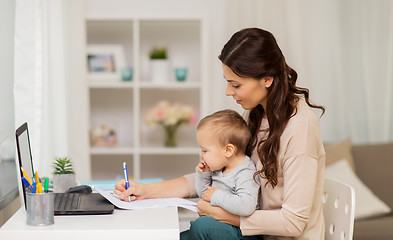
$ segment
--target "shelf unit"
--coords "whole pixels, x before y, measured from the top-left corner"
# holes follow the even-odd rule
[[[89,112],[90,127],[89,132],[95,125],[104,124],[116,128],[117,145],[112,147],[90,147],[91,176],[93,180],[113,179],[121,176],[122,172],[121,162],[127,161],[130,175],[135,179],[156,177],[171,178],[185,174],[193,170],[199,158],[199,148],[195,140],[196,126],[186,125],[181,126],[178,131],[178,146],[174,148],[167,148],[163,146],[164,139],[162,127],[149,128],[144,122],[144,115],[148,109],[160,100],[167,100],[171,102],[179,102],[192,106],[200,116],[206,115],[206,111],[208,102],[206,90],[207,79],[206,56],[206,26],[203,18],[172,18],[168,17],[154,18],[86,18],[86,36],[87,44],[115,44],[120,45],[124,48],[126,64],[133,68],[133,80],[129,82],[121,81],[120,77],[116,78],[102,78],[98,80],[90,77],[87,69],[87,87],[89,94],[90,114]],[[155,83],[150,80],[148,53],[153,46],[166,46],[168,50],[168,56],[171,72],[170,81],[166,83]],[[185,82],[176,82],[174,74],[174,67],[188,67],[187,78]]]

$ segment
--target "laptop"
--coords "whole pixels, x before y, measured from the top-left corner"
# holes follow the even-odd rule
[[[114,209],[114,205],[112,204],[98,193],[90,193],[86,194],[80,193],[55,193],[55,206],[54,215],[84,215],[107,214],[113,213]],[[20,172],[20,176],[23,176],[21,166],[31,178],[35,172],[34,170],[31,152],[28,127],[27,123],[23,123],[16,131],[16,141]],[[20,178],[21,189],[23,193],[23,197],[26,209],[26,188]]]

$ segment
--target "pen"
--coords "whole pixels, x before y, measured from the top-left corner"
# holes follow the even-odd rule
[[[37,182],[36,185],[36,192],[39,193],[43,193],[42,189],[42,185],[41,182]]]
[[[25,170],[21,167],[22,172],[24,176],[29,183],[31,186],[32,184],[32,182]]]
[[[44,183],[44,192],[47,193],[48,192],[49,184],[49,178],[45,178]]]
[[[42,185],[39,181],[36,185],[36,193],[43,193],[42,189]]]
[[[36,171],[34,176],[36,180],[37,184],[38,183],[40,182],[39,176],[37,171]]]
[[[36,176],[34,176],[36,180],[36,193],[40,193],[44,192],[42,190],[42,185],[39,178],[38,172],[36,170],[35,175]]]
[[[123,168],[125,180],[126,188],[127,190],[129,187],[129,182],[127,168],[126,162],[123,162]],[[130,203],[130,196],[128,196],[128,200]]]
[[[31,187],[32,187],[28,181],[25,177],[22,177],[22,181],[25,186],[26,187],[30,189],[31,191]]]
[[[31,193],[36,193],[36,187],[37,183],[35,182],[33,182],[32,186]]]

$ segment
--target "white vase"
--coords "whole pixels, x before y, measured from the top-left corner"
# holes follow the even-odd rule
[[[152,82],[161,83],[165,83],[169,82],[169,61],[166,59],[152,59],[150,62],[150,70],[151,78]]]
[[[54,174],[53,181],[53,191],[56,193],[63,193],[70,188],[75,186],[76,185],[75,178],[75,174]]]

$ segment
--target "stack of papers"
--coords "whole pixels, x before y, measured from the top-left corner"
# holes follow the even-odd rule
[[[193,201],[188,200],[181,198],[163,198],[151,199],[137,200],[130,202],[122,201],[117,195],[110,191],[105,191],[99,188],[94,188],[96,191],[117,207],[123,209],[137,210],[141,209],[154,208],[158,208],[176,206],[188,209],[197,212],[197,203]]]

